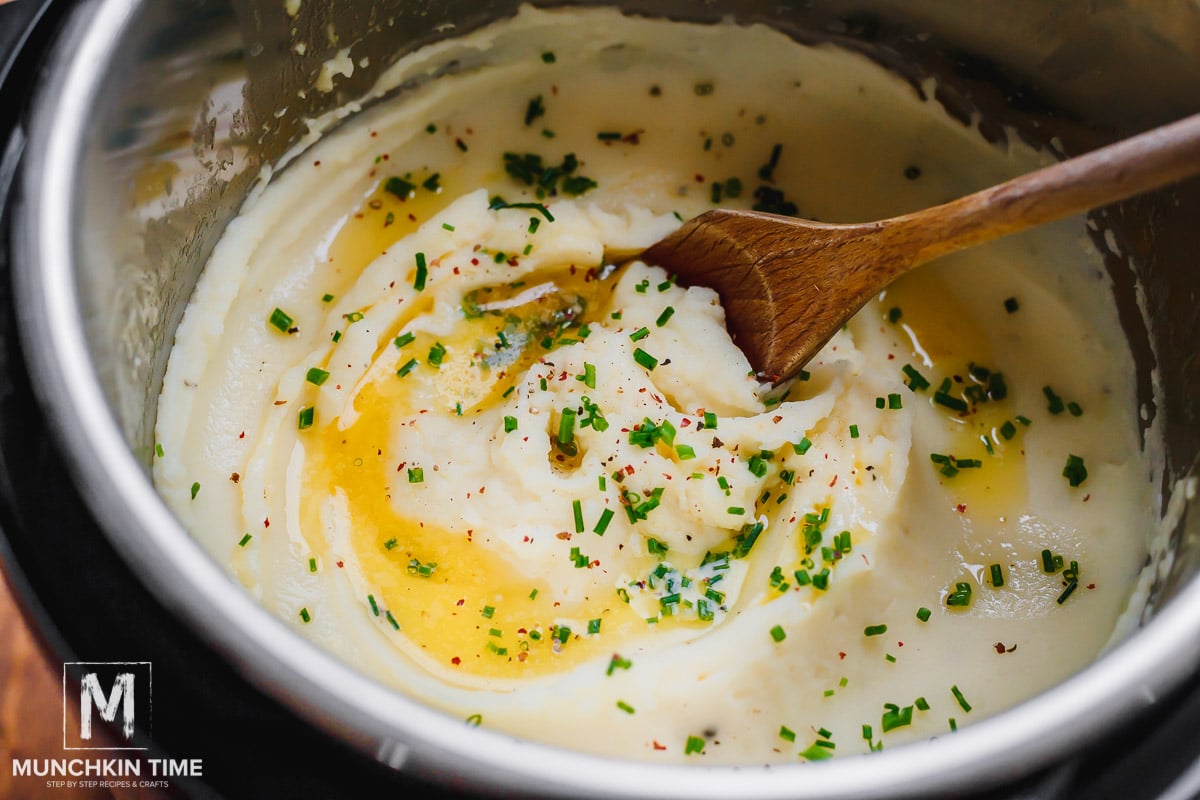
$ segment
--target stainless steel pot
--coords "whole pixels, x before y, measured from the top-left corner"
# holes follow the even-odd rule
[[[76,483],[103,531],[155,596],[255,683],[319,728],[393,767],[482,789],[579,796],[692,798],[876,797],[967,793],[1008,783],[1064,760],[1146,713],[1200,668],[1200,521],[1185,502],[1171,539],[1174,560],[1157,581],[1143,627],[1091,667],[1025,705],[948,736],[863,757],[775,768],[668,768],[587,757],[473,728],[366,680],[349,666],[297,637],[260,607],[203,553],[159,500],[148,477],[156,402],[174,330],[213,244],[255,184],[260,168],[279,159],[305,133],[302,121],[360,96],[395,58],[423,44],[514,12],[513,1],[378,0],[333,4],[305,0],[291,17],[282,1],[230,0],[86,0],[75,8],[38,85],[15,223],[15,279],[21,341],[41,403]],[[622,5],[638,13],[704,20],[768,21],[804,41],[830,40],[860,50],[914,80],[934,75],[944,105],[964,119],[981,112],[985,135],[1057,143],[1070,154],[1195,111],[1200,93],[1200,5],[1176,0],[955,2],[948,0],[819,0],[788,4],[754,0],[635,0]],[[1166,434],[1164,503],[1190,471],[1200,449],[1200,365],[1195,332],[1199,329],[1200,184],[1194,181],[1096,214],[1097,236],[1111,231],[1124,255],[1107,257],[1138,364],[1145,421],[1158,420]],[[358,68],[331,93],[305,92],[323,61],[348,45]],[[138,191],[148,181],[166,182],[167,192],[150,204]],[[311,45],[303,56],[290,49],[293,28]]]

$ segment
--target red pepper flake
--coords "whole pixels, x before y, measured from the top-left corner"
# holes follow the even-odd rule
[[[344,568],[344,563],[342,560],[338,560],[337,562],[336,560],[336,566],[339,568]]]
[[[562,540],[567,541],[571,540],[572,536],[571,532],[560,532],[556,534],[556,538]]]
[[[706,178],[701,174],[694,174],[694,180],[698,183],[704,183]]]
[[[264,519],[264,528],[269,528],[270,524],[270,522],[269,517]]]
[[[316,160],[312,163],[314,167],[318,167],[322,164],[320,160]]]
[[[461,660],[460,657],[456,656],[451,658],[451,664],[457,666],[461,664]]]
[[[838,477],[836,473],[831,480],[827,486],[832,487],[836,484]]]
[[[242,431],[239,435],[238,439],[244,439],[246,434],[245,435],[245,431]]]
[[[465,601],[465,598],[461,598],[456,602],[456,606],[460,607],[464,605]]]
[[[774,424],[778,424],[784,418],[780,415],[776,415],[774,416],[773,416],[772,420]]]
[[[238,472],[233,472],[230,476],[229,480],[235,484],[238,484],[240,480],[240,476]]]
[[[655,740],[653,740],[652,743],[654,749],[659,751],[663,751],[668,750],[666,746],[661,744]]]
[[[967,508],[966,504],[961,504],[961,503],[956,506],[956,511],[961,514],[966,512]]]
[[[692,424],[690,418],[684,417],[681,422],[681,427],[688,427]]]
[[[844,660],[845,659],[847,654],[845,652],[839,651],[838,655],[840,660]]]
[[[1094,583],[1090,583],[1086,585],[1087,589],[1091,590],[1096,588],[1096,584]]]

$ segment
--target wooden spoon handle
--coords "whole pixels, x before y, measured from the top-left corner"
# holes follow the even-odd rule
[[[897,235],[904,230],[910,238],[912,266],[957,250],[1124,199],[1167,184],[1200,173],[1200,113],[1190,117],[1014,179],[945,204],[888,220]]]

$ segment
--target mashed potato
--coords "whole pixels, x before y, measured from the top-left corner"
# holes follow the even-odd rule
[[[573,749],[659,761],[754,763],[819,759],[946,733],[1032,696],[1089,663],[1113,635],[1145,559],[1153,490],[1138,439],[1131,361],[1106,278],[1079,219],[923,267],[867,306],[797,379],[777,388],[759,383],[724,327],[718,296],[630,258],[698,212],[720,204],[847,221],[879,218],[945,200],[1039,165],[1040,156],[1016,144],[1001,149],[951,119],[922,93],[854,53],[801,46],[764,27],[697,26],[625,17],[613,11],[525,11],[514,19],[408,56],[385,79],[401,89],[305,151],[227,228],[180,326],[158,413],[157,485],[178,516],[242,586],[299,631],[374,677],[463,719]]]

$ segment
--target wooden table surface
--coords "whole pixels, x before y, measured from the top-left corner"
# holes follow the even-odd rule
[[[41,800],[46,797],[61,800],[165,800],[164,792],[145,789],[71,789],[47,787],[41,778],[13,776],[12,759],[47,759],[68,757],[63,748],[62,665],[47,660],[27,628],[5,580],[0,580],[0,799]],[[71,707],[69,722],[77,725],[78,711]]]

